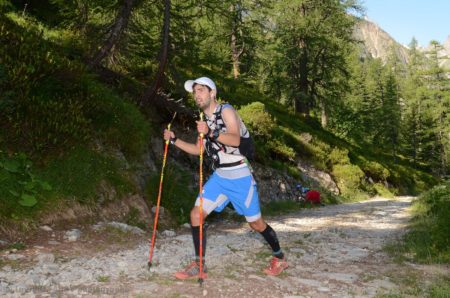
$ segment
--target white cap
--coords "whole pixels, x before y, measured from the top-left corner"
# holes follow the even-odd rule
[[[210,79],[207,77],[201,77],[194,80],[189,80],[185,82],[184,86],[185,90],[191,93],[193,92],[193,88],[194,84],[198,84],[207,86],[213,90],[217,90],[216,87],[215,83]]]

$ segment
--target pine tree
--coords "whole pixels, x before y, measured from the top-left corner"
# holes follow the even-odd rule
[[[450,80],[446,75],[445,71],[440,65],[441,57],[437,54],[442,47],[437,41],[430,41],[431,50],[428,52],[429,64],[429,69],[426,74],[426,81],[428,89],[429,104],[429,111],[433,124],[433,129],[432,133],[435,139],[432,146],[433,160],[436,172],[442,177],[446,176],[448,174],[449,164],[449,159],[448,159],[450,148],[449,146],[450,142]]]
[[[417,167],[417,163],[422,160],[420,152],[423,152],[424,135],[425,131],[424,110],[424,105],[422,93],[425,89],[422,77],[424,66],[424,56],[418,49],[418,45],[417,41],[414,37],[409,45],[409,62],[407,66],[407,75],[402,87],[404,100],[402,130],[403,147],[406,154],[408,156],[412,159],[414,167]]]
[[[318,108],[321,114],[322,125],[326,125],[327,119],[327,110],[329,102],[337,100],[345,89],[348,75],[345,62],[353,41],[352,32],[355,18],[346,13],[348,8],[355,7],[354,2],[325,0],[323,1],[298,0],[286,2],[276,2],[274,9],[275,34],[279,55],[276,75],[284,78],[286,96],[293,105],[295,110],[309,117],[311,109]]]

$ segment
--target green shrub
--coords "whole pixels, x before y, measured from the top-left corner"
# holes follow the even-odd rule
[[[377,162],[373,161],[367,161],[363,163],[362,168],[362,169],[367,176],[370,177],[376,181],[386,181],[390,174],[388,168],[387,170],[384,166]]]
[[[340,190],[342,195],[350,198],[360,195],[361,184],[364,174],[358,166],[350,164],[334,164],[332,172],[335,178],[335,180]]]
[[[430,174],[414,170],[407,166],[398,164],[390,164],[389,167],[390,171],[390,175],[387,180],[391,184],[395,185],[399,190],[399,194],[411,194],[416,195],[428,190],[437,184],[437,179]]]
[[[41,200],[45,198],[52,189],[49,183],[44,180],[34,171],[32,163],[24,153],[9,155],[1,151],[0,152],[0,204],[1,216],[10,217],[18,213],[32,214],[33,210],[25,210],[38,204]]]
[[[322,141],[317,139],[318,138],[313,138],[311,142],[307,145],[307,148],[309,148],[310,154],[314,157],[313,162],[315,166],[319,169],[326,171],[328,171],[332,168],[328,165],[330,164],[329,156],[331,151],[331,147],[327,144]]]
[[[276,138],[269,140],[266,144],[267,148],[271,151],[274,156],[272,156],[276,159],[280,159],[288,161],[294,161],[295,159],[295,151],[277,138]]]
[[[252,134],[253,135],[267,140],[272,138],[272,130],[275,126],[275,122],[270,115],[265,109],[264,103],[258,102],[254,102],[242,107],[237,111]]]
[[[345,165],[350,164],[350,160],[348,155],[349,151],[346,149],[342,149],[335,147],[337,148],[333,148],[329,156],[329,159],[332,165]]]
[[[274,121],[261,102],[254,102],[243,107],[238,111],[243,120],[258,144],[257,149],[256,147],[258,160],[264,161],[266,158],[281,159],[287,161],[294,161],[296,155],[294,149],[287,144],[285,138],[288,138],[288,133],[282,129],[277,128]]]
[[[393,198],[394,196],[394,194],[387,188],[382,184],[380,183],[375,183],[373,186],[377,194],[383,197],[388,198]]]

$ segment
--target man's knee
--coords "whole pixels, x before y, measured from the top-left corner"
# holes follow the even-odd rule
[[[191,223],[195,225],[198,225],[200,221],[200,210],[198,206],[196,206],[191,210],[190,215]],[[207,216],[207,211],[206,213],[204,209],[202,213],[204,220]]]
[[[261,218],[253,222],[249,222],[250,227],[254,230],[258,232],[263,232],[267,226],[267,225],[263,219]]]
[[[199,211],[198,207],[195,207],[191,209],[190,216],[191,221],[197,222],[197,220],[198,222],[200,218],[199,215]]]

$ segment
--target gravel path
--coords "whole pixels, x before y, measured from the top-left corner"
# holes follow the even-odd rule
[[[266,219],[278,233],[282,247],[287,255],[290,266],[280,277],[267,277],[261,271],[270,261],[270,251],[259,234],[250,231],[245,223],[219,223],[210,225],[208,232],[207,257],[209,277],[201,288],[196,281],[176,281],[171,274],[189,261],[193,250],[189,229],[183,228],[174,235],[168,233],[159,236],[154,256],[154,265],[151,270],[147,270],[148,243],[138,243],[131,248],[108,253],[102,251],[71,257],[58,256],[36,246],[32,253],[25,255],[17,253],[4,256],[8,261],[0,270],[0,296],[5,297],[226,297],[374,297],[378,295],[393,293],[408,293],[408,286],[412,289],[425,285],[436,276],[448,274],[448,268],[433,268],[405,263],[397,264],[383,251],[383,247],[403,234],[410,215],[408,211],[411,201],[411,197],[400,197],[393,200],[375,198],[368,201],[303,210],[294,214]]]

